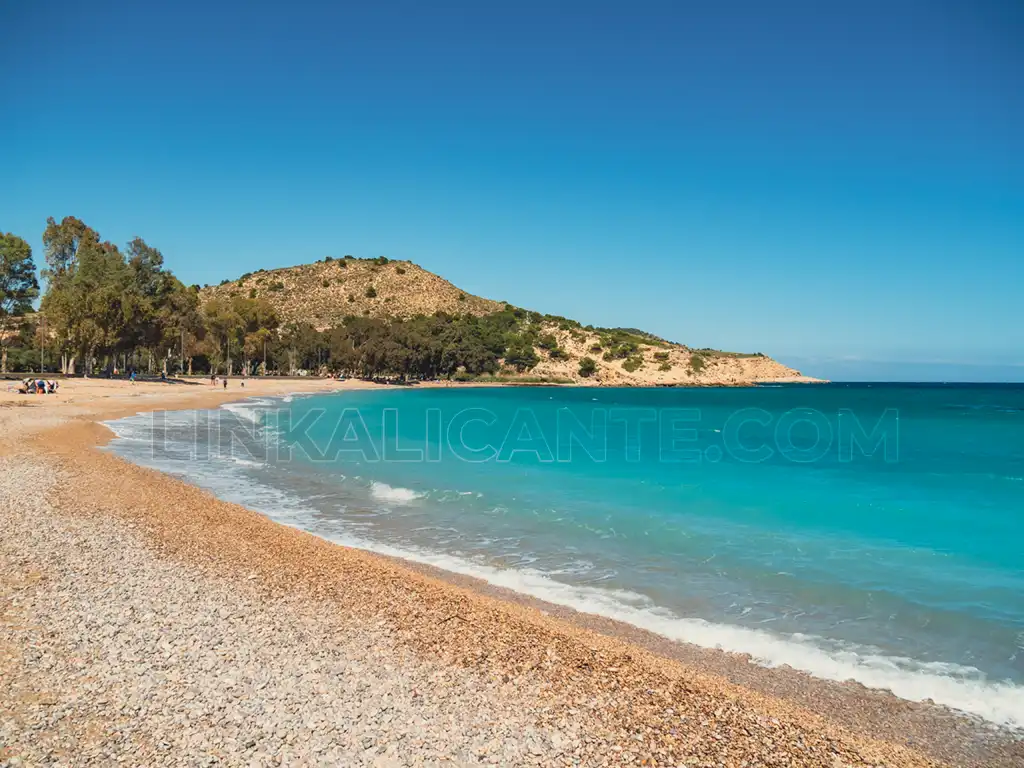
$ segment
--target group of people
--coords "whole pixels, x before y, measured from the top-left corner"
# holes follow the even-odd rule
[[[60,383],[54,380],[49,380],[26,378],[19,387],[18,391],[23,394],[51,394],[56,393]]]

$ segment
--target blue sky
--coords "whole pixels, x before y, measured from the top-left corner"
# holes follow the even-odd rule
[[[212,283],[244,272],[347,254],[412,259],[474,293],[600,325],[637,326],[691,345],[767,353],[812,373],[836,378],[1024,379],[1024,5],[1017,2],[608,2],[268,3],[0,2],[0,228],[28,238],[41,262],[45,217],[77,215],[116,243],[140,235],[160,250],[186,283]]]

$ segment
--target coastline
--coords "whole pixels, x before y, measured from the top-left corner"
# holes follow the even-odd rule
[[[279,524],[243,507],[227,503],[170,476],[136,466],[95,448],[113,437],[99,421],[156,409],[211,408],[247,397],[347,390],[363,382],[273,382],[283,386],[223,390],[180,391],[181,397],[139,390],[137,396],[111,396],[109,402],[68,402],[67,412],[55,418],[22,419],[21,430],[7,430],[0,452],[45,457],[74,475],[73,493],[67,483],[57,493],[60,509],[83,509],[131,522],[164,557],[225,578],[253,581],[269,594],[303,595],[322,605],[336,606],[359,621],[385,621],[403,647],[451,665],[510,680],[531,679],[547,690],[553,711],[580,710],[579,701],[601,702],[588,716],[605,747],[636,748],[629,734],[643,733],[658,764],[686,759],[695,748],[692,735],[712,754],[732,765],[733,748],[746,750],[770,732],[774,750],[784,746],[795,765],[929,765],[933,759],[960,765],[1014,765],[1024,757],[1021,747],[943,708],[909,703],[861,686],[820,681],[793,670],[759,668],[741,657],[669,641],[621,623],[555,606],[437,569],[345,547]],[[691,710],[700,722],[681,727],[677,713]]]

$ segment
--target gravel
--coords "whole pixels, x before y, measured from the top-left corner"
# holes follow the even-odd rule
[[[205,575],[155,554],[131,524],[108,518],[65,515],[49,507],[46,494],[61,481],[60,472],[39,460],[0,459],[0,765],[308,765],[518,765],[579,763],[573,752],[584,746],[580,722],[565,720],[560,728],[539,724],[545,718],[537,691],[417,657],[390,640],[387,626],[337,622],[306,600],[268,597],[252,584]]]

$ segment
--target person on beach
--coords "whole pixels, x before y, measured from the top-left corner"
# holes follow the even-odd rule
[[[136,381],[136,372],[133,370],[130,375],[130,383],[134,385]]]
[[[226,389],[228,384],[227,376],[222,379],[223,388]]]

